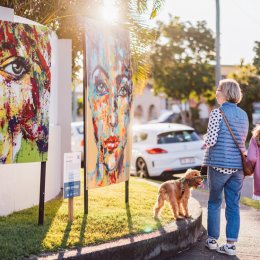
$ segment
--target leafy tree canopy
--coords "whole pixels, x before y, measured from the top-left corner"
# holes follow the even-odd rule
[[[254,49],[255,55],[255,56],[253,60],[253,64],[256,68],[256,71],[259,76],[260,76],[260,43],[258,40],[257,42],[256,40]]]
[[[0,5],[14,9],[16,15],[22,16],[48,26],[55,30],[60,38],[67,38],[72,39],[73,50],[73,70],[74,74],[79,68],[79,64],[76,62],[76,58],[81,52],[82,54],[83,46],[82,39],[84,31],[84,18],[98,18],[100,15],[100,10],[105,0],[0,0]],[[154,18],[163,4],[164,0],[115,0],[114,4],[120,15],[118,22],[120,26],[129,29],[130,33],[133,58],[133,66],[135,70],[134,78],[136,84],[138,81],[143,82],[148,76],[150,67],[149,56],[147,53],[147,47],[154,39],[154,35],[150,32],[145,24],[145,15]],[[107,13],[108,17],[111,14]]]
[[[157,36],[157,40],[153,49],[152,60],[153,68],[152,68],[154,83],[155,81],[154,88],[156,93],[164,93],[171,98],[185,101],[192,97],[199,99],[202,94],[208,101],[213,99],[212,91],[214,86],[214,68],[213,63],[215,58],[214,45],[214,39],[211,30],[207,28],[205,21],[200,21],[194,26],[188,22],[180,22],[179,18],[175,17],[170,17],[171,19],[168,25],[161,22],[158,23]]]
[[[237,80],[240,85],[243,94],[243,98],[240,104],[238,105],[240,106],[246,111],[249,118],[249,122],[252,129],[252,125],[253,103],[256,102],[260,102],[260,79],[259,75],[260,69],[259,57],[260,51],[260,46],[259,42],[256,42],[255,49],[254,47],[255,55],[253,65],[245,65],[241,64],[240,68],[234,73],[230,74],[229,76]]]
[[[240,66],[236,72],[229,75],[229,77],[236,79],[240,85],[243,94],[243,98],[240,104],[239,104],[247,113],[249,118],[249,122],[252,129],[252,125],[253,103],[256,102],[260,102],[260,42],[256,41],[254,49],[255,55],[253,59],[253,65],[244,65],[242,61]]]

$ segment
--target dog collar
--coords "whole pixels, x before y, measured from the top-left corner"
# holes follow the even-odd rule
[[[179,183],[180,181],[181,189],[181,193],[180,197],[181,199],[183,195],[185,190],[184,188],[184,184],[185,182],[188,183],[188,184],[190,188],[190,185],[191,181],[196,180],[194,179],[200,178],[204,179],[208,177],[202,176],[196,176],[198,177],[194,177],[190,179],[188,179],[184,178],[184,177],[178,180]]]
[[[183,195],[185,190],[184,187],[184,182],[188,181],[186,180],[188,179],[182,178],[178,180],[180,182],[181,188],[181,192],[180,197],[181,199]]]

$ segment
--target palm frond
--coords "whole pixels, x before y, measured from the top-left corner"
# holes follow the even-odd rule
[[[159,11],[162,7],[165,1],[166,0],[154,0],[153,3],[152,11],[150,15],[150,19],[152,19],[156,17]]]
[[[152,66],[150,57],[151,49],[152,44],[156,41],[156,34],[154,30],[148,25],[147,20],[152,18],[151,16],[156,15],[158,11],[161,7],[164,0],[153,0],[152,10],[150,14],[149,12],[148,7],[148,0],[144,1],[130,1],[128,8],[128,17],[130,36],[130,42],[132,54],[132,62],[134,74],[133,75],[134,84],[136,89],[142,89],[146,84],[151,75],[151,68]],[[141,10],[142,12],[140,14],[140,6],[146,6]],[[150,17],[146,15],[151,14]]]
[[[59,37],[73,39],[73,58],[75,59],[78,50],[82,52],[81,33],[82,33],[77,18],[82,17],[95,17],[99,5],[102,4],[102,0],[45,0],[0,0],[0,4],[4,6],[14,8],[16,14],[27,18],[51,27],[56,31]],[[117,0],[116,3],[119,8],[122,15],[122,19],[120,26],[127,28],[130,33],[130,44],[132,55],[132,62],[134,70],[134,79],[137,88],[143,87],[150,76],[151,65],[150,54],[152,45],[156,38],[154,31],[148,25],[147,21],[157,15],[165,0]],[[73,63],[73,70],[78,67]]]

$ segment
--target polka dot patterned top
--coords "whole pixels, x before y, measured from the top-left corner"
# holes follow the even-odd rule
[[[222,116],[220,111],[218,108],[213,110],[212,111],[210,115],[208,126],[207,133],[204,137],[205,145],[206,143],[207,147],[211,147],[215,145],[217,141],[218,135],[218,133],[220,129],[220,121],[222,120]],[[217,167],[212,167],[216,170],[224,174],[231,174],[237,171],[238,169],[223,168]]]

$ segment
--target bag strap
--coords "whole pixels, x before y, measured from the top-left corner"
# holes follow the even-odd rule
[[[228,122],[224,113],[220,107],[219,109],[226,124],[231,135],[240,151],[242,154],[242,152],[236,139],[232,131]]]

